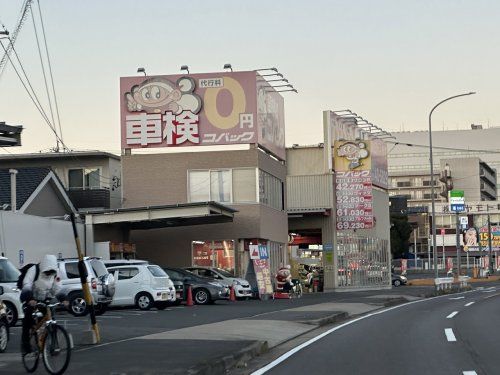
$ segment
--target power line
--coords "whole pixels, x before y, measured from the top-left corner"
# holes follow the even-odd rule
[[[453,151],[475,152],[482,153],[500,153],[500,150],[483,150],[467,149],[457,148],[438,146],[434,146],[433,144],[433,149],[439,149]],[[429,149],[429,145],[422,145],[409,143],[392,141],[386,141],[386,143],[390,143],[395,145],[396,146],[398,145],[412,147],[416,147]]]

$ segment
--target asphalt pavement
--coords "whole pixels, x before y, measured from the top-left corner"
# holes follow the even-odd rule
[[[78,338],[89,326],[89,317],[75,318],[63,312],[57,316],[58,321],[73,335],[76,343],[67,374],[89,373],[100,374],[167,374],[208,373],[211,365],[216,361],[225,363],[232,354],[237,353],[254,344],[265,342],[267,347],[276,348],[269,351],[270,355],[294,340],[313,334],[320,328],[322,320],[327,323],[337,316],[353,318],[381,310],[386,306],[407,301],[417,301],[432,292],[434,288],[424,287],[402,287],[389,290],[377,290],[358,292],[342,292],[306,294],[301,299],[260,301],[256,300],[231,302],[223,301],[208,306],[174,307],[164,310],[139,311],[135,309],[113,309],[98,318],[102,339],[101,344],[89,346],[80,345]],[[13,374],[24,373],[19,352],[20,326],[13,328],[7,352],[0,355],[0,373]],[[394,347],[407,358],[406,349],[400,343]],[[343,344],[350,346],[357,342],[350,339]],[[243,364],[250,366],[250,359],[246,358]],[[401,323],[397,326],[402,332],[405,325]],[[212,368],[212,373],[216,374],[221,372]],[[200,368],[205,370],[193,371]]]
[[[393,374],[480,375],[500,373],[500,356],[498,356],[498,337],[500,333],[500,288],[496,285],[470,292],[414,301],[404,305],[391,308],[383,312],[378,311],[369,313],[360,319],[339,325],[322,333],[324,337],[311,337],[311,343],[302,343],[292,348],[266,367],[262,367],[253,373],[254,375],[267,374],[273,375],[306,373],[323,374]]]

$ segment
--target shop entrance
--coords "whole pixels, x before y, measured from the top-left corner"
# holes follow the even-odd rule
[[[323,261],[324,257],[322,241],[322,233],[320,228],[314,228],[310,229],[293,230],[289,234],[289,258],[292,271],[292,277],[300,279],[304,286],[306,291],[316,292],[323,291],[324,283],[324,266]]]
[[[234,249],[235,245],[235,240],[215,240],[210,241],[192,241],[192,262],[193,266],[200,266],[221,268],[233,274],[235,270],[235,259],[234,257],[235,253]]]

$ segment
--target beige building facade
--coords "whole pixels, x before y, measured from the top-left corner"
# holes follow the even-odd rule
[[[272,273],[285,261],[288,232],[285,196],[286,165],[256,147],[244,150],[166,153],[162,154],[122,155],[123,193],[123,208],[215,201],[236,210],[233,222],[195,226],[185,226],[131,231],[129,241],[136,244],[138,258],[146,259],[163,266],[213,265],[233,270],[239,275],[245,275],[249,262],[249,244],[264,244],[268,245]]]

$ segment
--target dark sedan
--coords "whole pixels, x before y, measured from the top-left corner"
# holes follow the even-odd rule
[[[392,284],[397,287],[402,285],[406,285],[408,281],[408,279],[404,276],[392,273]]]
[[[229,288],[216,280],[203,277],[194,274],[184,269],[167,267],[163,269],[165,270],[176,287],[176,291],[179,283],[183,283],[184,289],[184,299],[186,299],[186,295],[189,284],[192,289],[192,296],[195,303],[200,305],[212,303],[217,300],[229,298]]]

